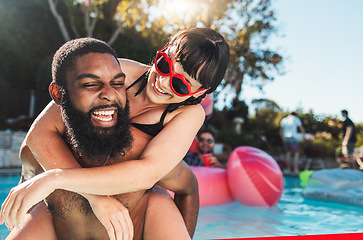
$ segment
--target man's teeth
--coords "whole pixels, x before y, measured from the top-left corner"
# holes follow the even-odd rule
[[[116,112],[113,110],[96,110],[98,111],[94,111],[93,114],[96,119],[103,121],[108,121],[112,120],[112,115]]]

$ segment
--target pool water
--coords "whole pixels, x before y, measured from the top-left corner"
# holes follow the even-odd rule
[[[196,231],[194,239],[199,240],[209,239],[228,238],[260,237],[283,236],[309,235],[322,234],[353,233],[363,232],[363,208],[359,207],[321,201],[308,200],[303,198],[299,180],[297,177],[285,177],[285,186],[283,194],[280,201],[276,206],[271,208],[263,207],[251,207],[243,206],[237,203],[233,203],[220,206],[206,207],[201,208]]]
[[[251,207],[243,206],[237,203],[233,203],[220,206],[208,207],[201,207],[200,213],[194,239],[199,240],[225,238],[259,237],[282,236],[304,235],[327,234],[363,232],[363,208],[346,205],[327,202],[310,200],[304,199],[301,194],[302,190],[299,184],[299,179],[292,177],[285,177],[285,187],[284,192],[280,201],[276,206],[271,208],[261,207]],[[0,202],[2,203],[10,189],[18,183],[19,176],[0,177]],[[5,225],[0,225],[0,239],[4,239],[9,233]]]
[[[18,183],[20,178],[19,176],[9,175],[0,175],[0,204],[2,204],[12,187],[16,186]],[[9,230],[7,228],[5,224],[1,225],[0,226],[0,239],[3,240],[9,234]]]

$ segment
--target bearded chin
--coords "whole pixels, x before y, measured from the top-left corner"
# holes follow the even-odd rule
[[[91,159],[96,158],[103,158],[120,156],[125,155],[127,151],[131,148],[132,140],[132,136],[130,130],[129,107],[128,100],[124,109],[117,105],[111,105],[117,108],[117,121],[115,126],[106,128],[100,127],[96,127],[92,124],[91,117],[91,111],[87,113],[83,113],[75,108],[70,101],[67,93],[65,93],[62,98],[62,118],[65,123],[69,139],[69,143],[74,150],[78,152],[78,154],[82,156],[84,155]]]

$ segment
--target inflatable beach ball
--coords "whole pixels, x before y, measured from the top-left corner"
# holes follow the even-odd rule
[[[252,206],[263,206],[270,207],[275,205],[280,201],[284,186],[283,175],[277,162],[267,153],[257,148],[246,146],[241,146],[234,149],[229,158],[227,166],[227,175],[229,187],[234,198],[243,205]]]

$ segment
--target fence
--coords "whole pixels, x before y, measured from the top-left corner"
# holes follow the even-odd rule
[[[19,159],[19,150],[22,143],[26,135],[26,132],[20,131],[0,131],[0,168],[16,168],[21,167],[21,163]]]

